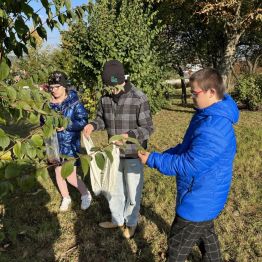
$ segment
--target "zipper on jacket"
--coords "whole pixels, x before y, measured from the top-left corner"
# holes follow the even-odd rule
[[[181,204],[183,200],[188,193],[192,192],[192,190],[194,182],[194,177],[192,177],[192,179],[188,189],[187,190],[181,197],[179,203]]]

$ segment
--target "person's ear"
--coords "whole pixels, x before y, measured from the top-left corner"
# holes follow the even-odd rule
[[[212,89],[211,87],[210,92],[209,98],[214,98],[212,97],[216,96],[217,93],[215,89],[213,87]]]

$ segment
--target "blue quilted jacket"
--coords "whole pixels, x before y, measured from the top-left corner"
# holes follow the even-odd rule
[[[232,177],[233,162],[236,151],[236,139],[233,126],[238,120],[239,116],[239,112],[236,104],[232,98],[226,94],[222,100],[204,109],[197,109],[192,119],[185,135],[182,143],[173,148],[171,148],[163,153],[151,153],[146,164],[150,167],[158,169],[162,173],[169,176],[176,176],[177,189],[176,214],[187,220],[195,222],[209,221],[217,217],[224,207],[229,193]]]
[[[81,104],[78,97],[76,91],[72,90],[69,93],[67,98],[60,104],[50,103],[52,109],[56,111],[62,112],[62,114],[70,120],[66,130],[57,133],[59,144],[60,154],[77,157],[77,153],[80,149],[80,135],[82,130],[88,121],[88,116],[87,112],[82,103]]]

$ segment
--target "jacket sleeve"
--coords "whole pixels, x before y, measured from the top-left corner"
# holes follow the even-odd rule
[[[181,148],[181,144],[178,144],[177,146],[170,148],[163,152],[164,153],[172,154],[176,154],[179,150]]]
[[[134,129],[128,131],[128,135],[141,141],[144,141],[148,139],[153,132],[153,123],[150,108],[147,98],[144,96],[140,98],[141,102],[139,108],[137,118],[138,127]]]
[[[96,130],[101,130],[105,129],[104,113],[103,108],[102,101],[102,97],[99,102],[97,111],[96,118],[92,121],[89,123],[93,125],[95,131]]]
[[[82,103],[77,103],[75,107],[74,108],[73,116],[71,119],[71,120],[66,129],[68,131],[73,131],[77,132],[78,131],[82,131],[85,126],[88,122],[88,114]]]
[[[158,153],[151,153],[148,158],[147,165],[152,168],[156,168],[158,170],[162,173],[169,176],[174,176],[178,174],[181,176],[195,176],[209,169],[214,164],[218,161],[222,154],[226,149],[228,144],[225,140],[221,133],[217,130],[213,128],[207,128],[203,129],[201,128],[198,130],[196,130],[190,146],[188,150],[182,154]]]

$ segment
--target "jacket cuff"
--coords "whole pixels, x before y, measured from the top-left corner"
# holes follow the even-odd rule
[[[90,123],[94,128],[94,130],[97,130],[98,126],[95,122],[90,122]]]
[[[131,130],[127,132],[128,136],[132,138],[137,138],[135,132],[134,132]]]
[[[147,160],[146,165],[148,165],[148,167],[153,168],[154,168],[154,155],[156,154],[154,151],[152,154],[151,152]]]

